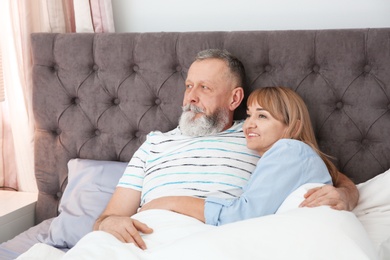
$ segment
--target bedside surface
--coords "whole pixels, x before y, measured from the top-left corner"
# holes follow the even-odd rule
[[[1,243],[10,239],[34,225],[35,219],[35,206],[37,199],[37,193],[22,192],[10,191],[6,191],[0,190],[0,231],[0,243]]]

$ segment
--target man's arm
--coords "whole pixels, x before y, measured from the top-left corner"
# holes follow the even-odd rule
[[[167,196],[165,197],[161,197],[153,200],[143,206],[140,211],[151,209],[162,209],[169,210],[175,212],[195,218],[203,222],[205,222],[204,212],[204,208],[205,200],[198,198],[186,196]]]
[[[94,230],[99,230],[107,232],[113,235],[122,242],[133,243],[142,249],[146,249],[146,245],[139,233],[140,232],[148,234],[154,231],[142,222],[129,218],[136,213],[140,203],[140,191],[127,188],[117,187],[107,206],[101,215],[96,221],[94,225]]]
[[[345,210],[352,211],[356,206],[358,202],[359,198],[359,194],[358,190],[356,186],[348,177],[343,174],[339,172],[339,175],[337,181],[334,186],[328,185],[318,188],[314,188],[308,191],[305,195],[305,200],[301,203],[300,207],[314,207],[323,205],[327,205],[331,206],[331,208],[339,210]]]

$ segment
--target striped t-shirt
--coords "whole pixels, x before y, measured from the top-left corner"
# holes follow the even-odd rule
[[[242,122],[237,122],[227,130],[214,135],[198,137],[183,136],[178,128],[166,133],[152,132],[148,135],[146,140],[136,152],[130,161],[123,175],[119,181],[118,186],[142,191],[141,198],[141,205],[159,197],[168,196],[193,196],[203,198],[211,196],[221,198],[231,199],[241,195],[243,187],[247,182],[260,157],[253,151],[246,147],[246,141],[242,129]]]

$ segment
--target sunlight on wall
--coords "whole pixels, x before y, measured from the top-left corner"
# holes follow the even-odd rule
[[[205,0],[192,0],[188,1],[176,0],[154,1],[132,0],[112,0],[116,31],[121,32],[196,31],[207,31],[258,30],[279,30],[302,29],[330,29],[349,28],[390,27],[389,13],[390,9],[390,0],[385,0],[330,0],[324,1],[302,0],[275,0],[271,1],[265,0],[217,0],[213,1]]]

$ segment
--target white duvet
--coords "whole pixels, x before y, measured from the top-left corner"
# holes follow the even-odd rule
[[[281,213],[234,223],[218,227],[206,225],[195,219],[168,211],[162,210],[151,210],[142,212],[135,215],[136,218],[146,223],[154,229],[154,234],[144,236],[148,249],[144,251],[131,244],[122,243],[110,234],[99,231],[92,232],[81,239],[77,245],[65,253],[59,250],[44,244],[37,244],[17,259],[152,259],[247,259],[355,259],[378,259],[375,250],[363,227],[354,214],[350,212],[333,210],[327,207],[319,207],[317,208],[299,208]]]
[[[133,217],[147,224],[155,230],[152,234],[143,236],[148,248],[145,252],[131,244],[122,243],[113,236],[105,232],[97,231],[90,233],[80,240],[77,245],[65,253],[51,246],[41,243],[35,245],[29,250],[18,258],[24,260],[65,259],[142,259],[146,260],[153,259],[222,259],[226,260],[265,259],[336,259],[378,259],[377,250],[360,221],[352,212],[333,210],[326,206],[314,208],[298,208],[304,194],[309,189],[323,184],[305,184],[289,195],[278,210],[277,214],[238,222],[218,227],[207,225],[193,218],[165,210],[150,210],[138,213]]]

